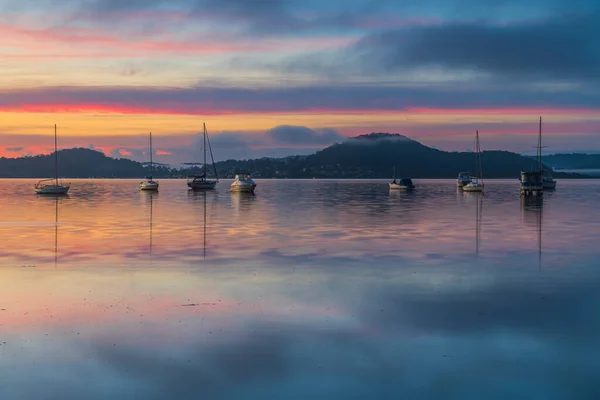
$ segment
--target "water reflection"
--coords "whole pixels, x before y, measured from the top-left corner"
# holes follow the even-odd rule
[[[387,182],[265,181],[256,197],[223,192],[182,192],[181,181],[162,180],[160,195],[139,192],[135,181],[94,182],[96,194],[74,191],[70,199],[38,199],[15,195],[18,181],[2,182],[0,194],[4,201],[0,215],[0,330],[1,398],[194,399],[200,394],[209,399],[399,399],[470,399],[589,398],[600,389],[596,378],[599,362],[589,355],[600,348],[598,241],[600,213],[595,205],[600,199],[600,182],[561,182],[561,190],[538,205],[521,199],[513,182],[486,181],[486,196],[456,195],[454,181],[423,181],[411,196],[389,196]],[[542,218],[545,249],[542,273],[531,267],[536,233],[541,267]]]
[[[542,237],[543,209],[544,201],[543,196],[521,196],[522,221],[527,225],[535,228],[537,235],[538,265],[538,269],[542,270]]]

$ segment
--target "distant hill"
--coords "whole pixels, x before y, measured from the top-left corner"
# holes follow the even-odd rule
[[[431,148],[399,134],[371,133],[346,140],[342,143],[333,145],[322,150],[313,155],[273,159],[266,158],[241,161],[230,160],[217,163],[217,169],[221,175],[230,175],[237,170],[252,171],[255,175],[264,177],[317,178],[389,178],[395,165],[398,177],[404,176],[416,178],[455,178],[459,172],[474,172],[475,158],[474,153],[454,152],[447,152]],[[505,151],[485,151],[482,155],[484,178],[517,178],[521,172],[537,168],[536,161],[528,157]],[[558,177],[576,177],[569,174],[554,174]]]
[[[348,139],[342,143],[332,145],[312,155],[280,158],[265,158],[250,160],[229,160],[216,163],[219,178],[233,177],[236,172],[244,171],[252,173],[255,177],[278,178],[390,178],[394,166],[398,177],[427,178],[455,178],[459,172],[473,172],[475,163],[474,153],[447,152],[431,148],[399,134],[372,133]],[[148,167],[132,160],[110,158],[100,152],[82,148],[59,150],[59,175],[66,178],[142,178],[150,172]],[[482,155],[484,178],[517,178],[521,170],[530,170],[538,166],[532,158],[505,151],[485,151]],[[54,172],[54,155],[42,155],[34,157],[0,158],[0,178],[32,178],[51,177]],[[199,172],[197,168],[187,169],[174,169],[163,166],[155,166],[153,176],[158,178],[171,177],[182,177]],[[556,173],[555,177],[580,177],[577,175]],[[544,158],[549,162],[551,156]]]
[[[113,177],[124,178],[142,178],[149,172],[149,168],[140,163],[127,159],[116,159],[105,156],[104,153],[84,148],[59,150],[59,176],[67,178],[79,178],[100,177],[109,178]],[[54,173],[54,165],[55,161],[54,154],[15,158],[0,158],[0,177],[7,178],[35,178],[52,177]],[[171,169],[163,167],[155,167],[154,176],[171,176]]]
[[[548,165],[558,169],[600,169],[600,154],[554,154],[554,155],[543,156],[543,161]]]

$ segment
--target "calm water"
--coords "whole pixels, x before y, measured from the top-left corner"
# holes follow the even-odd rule
[[[162,180],[159,194],[139,193],[136,180],[74,181],[69,198],[36,197],[28,180],[0,180],[0,399],[476,399],[596,399],[600,397],[600,196],[600,181],[559,181],[556,193],[548,193],[541,202],[522,202],[516,181],[487,181],[485,197],[458,192],[453,181],[415,181],[419,189],[412,193],[389,193],[386,181],[259,181],[256,196],[230,194],[225,180],[214,193],[188,193],[184,181]]]

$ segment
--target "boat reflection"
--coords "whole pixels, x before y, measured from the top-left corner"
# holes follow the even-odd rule
[[[149,237],[148,252],[150,258],[152,258],[153,238],[153,203],[160,193],[157,191],[142,190],[140,193],[144,198],[148,207],[149,211],[148,210],[149,216],[149,234],[148,232]]]
[[[238,213],[245,212],[249,211],[251,209],[251,205],[255,203],[257,197],[254,193],[250,192],[231,192],[232,206]]]
[[[50,201],[54,202],[54,209],[55,213],[54,224],[54,246],[53,250],[54,258],[54,267],[56,268],[58,264],[58,248],[59,240],[58,242],[59,232],[59,204],[69,199],[71,197],[67,194],[57,194],[53,195],[40,196],[39,199],[42,201]]]
[[[538,254],[538,267],[541,271],[542,265],[542,235],[543,213],[543,196],[523,196],[521,199],[521,219],[524,224],[535,229],[537,234]]]
[[[481,232],[483,203],[483,195],[479,195],[481,196],[477,196],[476,201],[476,254],[477,258],[479,256],[479,252]]]
[[[208,205],[208,196],[211,196],[215,201],[217,192],[213,191],[206,191],[188,190],[188,199],[191,199],[195,205],[202,204],[203,226],[203,258],[206,258],[207,250],[207,241],[208,211],[207,213]],[[242,192],[237,194],[243,194]]]

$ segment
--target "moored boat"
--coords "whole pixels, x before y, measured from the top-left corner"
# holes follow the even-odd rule
[[[58,167],[58,161],[57,138],[57,127],[55,124],[54,129],[54,139],[55,149],[54,153],[55,157],[55,177],[53,178],[41,180],[34,185],[34,189],[37,194],[41,194],[62,195],[67,194],[70,188],[70,183],[64,184],[61,178],[59,178]]]
[[[392,190],[411,190],[415,189],[416,186],[415,186],[410,178],[403,178],[398,181],[395,179],[391,182],[389,184],[389,188]]]
[[[541,138],[542,117],[540,117],[539,123],[538,144],[537,149],[538,167],[538,171],[533,171],[521,172],[521,177],[520,181],[521,183],[520,194],[526,196],[539,196],[543,194],[544,186],[544,170],[542,162],[542,136]]]
[[[552,190],[556,188],[556,182],[553,178],[550,171],[546,170],[543,174],[542,179],[543,189],[546,190]]]
[[[250,174],[246,173],[239,173],[235,175],[235,179],[230,188],[230,192],[244,192],[253,193],[257,185],[253,179],[252,179]]]
[[[147,191],[157,191],[159,187],[159,183],[153,180],[152,174],[153,168],[153,153],[152,138],[152,134],[150,131],[149,138],[150,160],[150,175],[145,178],[146,180],[139,183],[140,190]]]
[[[206,124],[204,122],[203,127],[203,150],[204,156],[203,169],[202,174],[188,177],[187,184],[188,187],[193,190],[214,190],[218,181],[217,171],[215,165],[211,147],[206,128]],[[210,153],[215,179],[208,179],[207,162],[207,151],[207,143]],[[198,165],[198,163],[187,163],[187,165]]]
[[[460,172],[456,181],[457,187],[461,188],[470,183],[472,179],[469,173],[465,172]]]
[[[483,192],[484,188],[481,159],[481,153],[478,129],[476,132],[475,148],[476,154],[476,177],[472,177],[470,182],[462,187],[462,190],[466,192]]]

